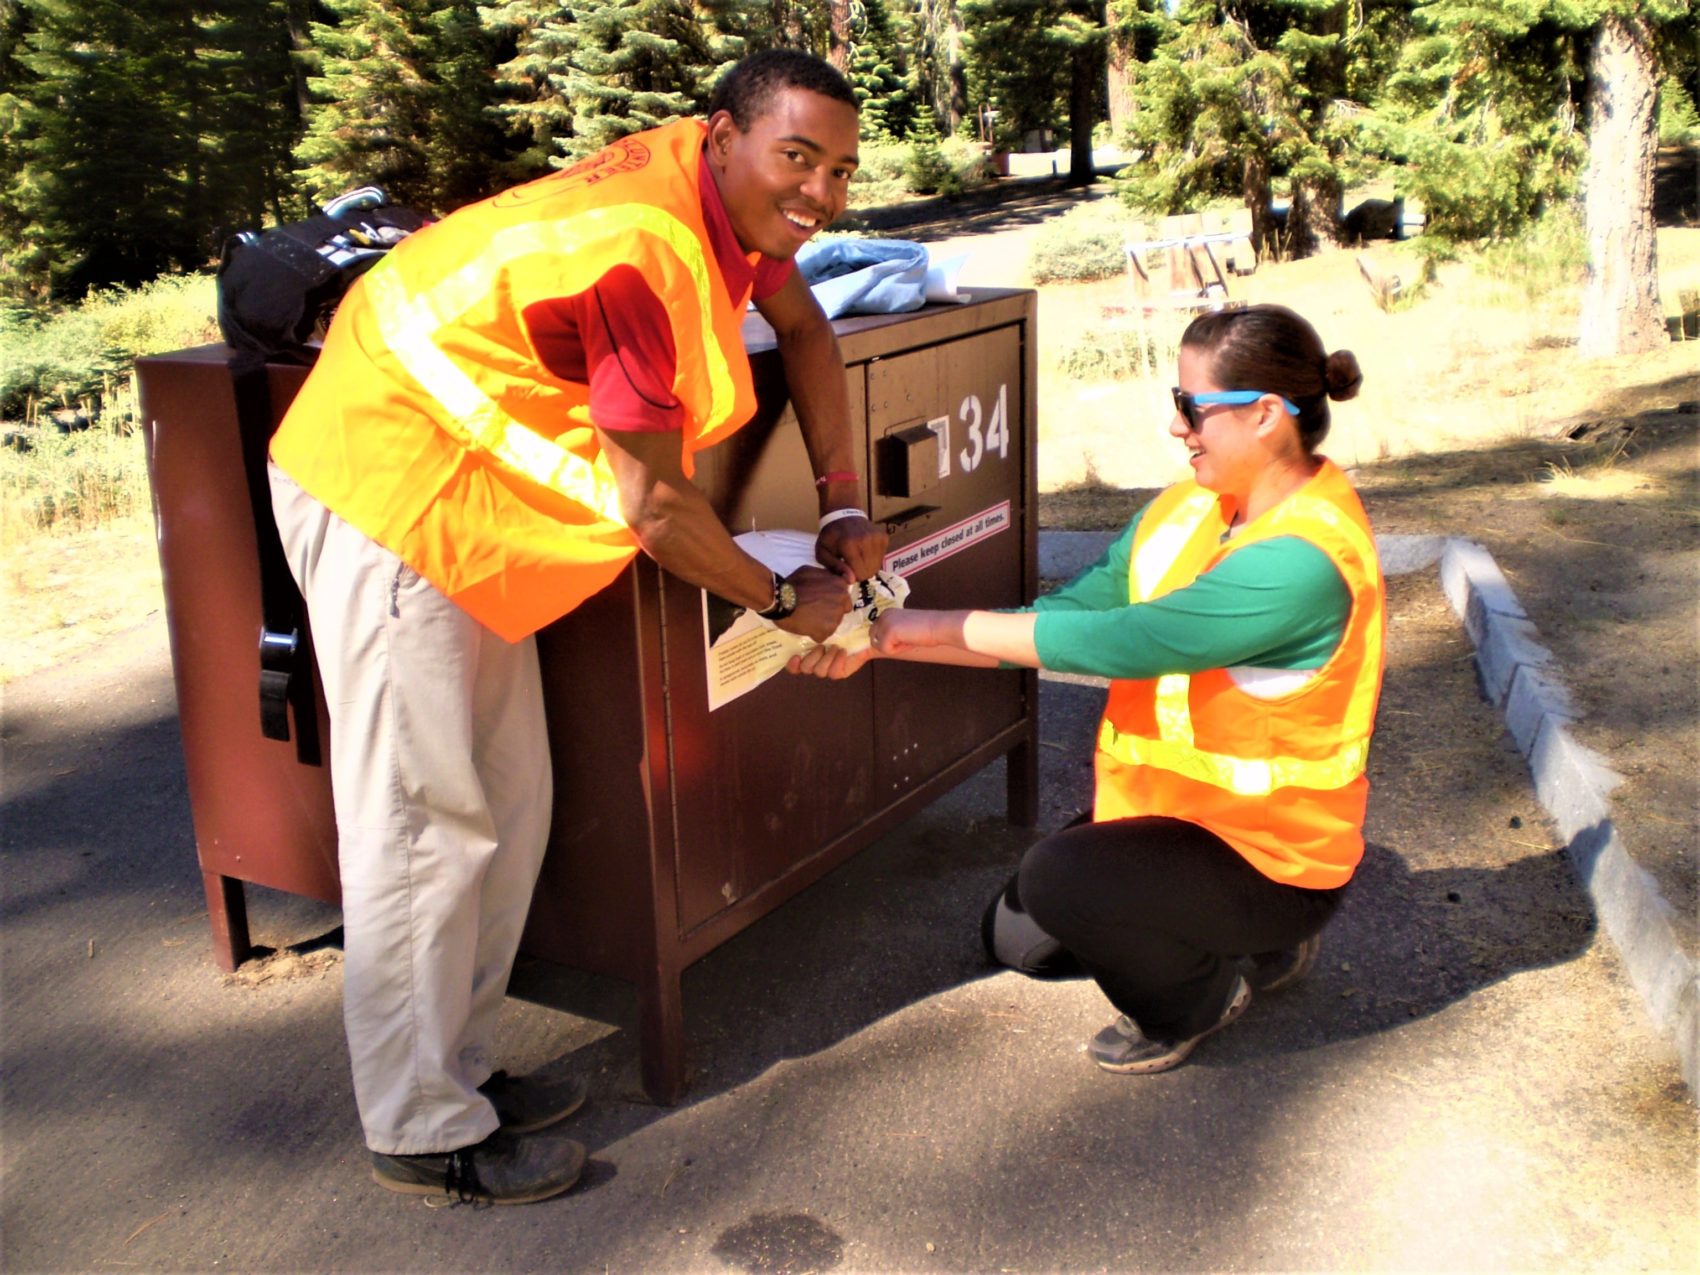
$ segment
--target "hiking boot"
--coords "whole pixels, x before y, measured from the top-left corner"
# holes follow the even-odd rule
[[[567,1117],[579,1109],[586,1097],[586,1084],[575,1076],[552,1077],[539,1074],[511,1077],[505,1070],[496,1070],[477,1090],[494,1105],[502,1131],[515,1134],[530,1133],[547,1127]]]
[[[1102,1069],[1120,1074],[1143,1074],[1164,1071],[1180,1065],[1204,1037],[1228,1025],[1239,1016],[1250,1002],[1251,992],[1245,980],[1236,974],[1226,1005],[1215,1023],[1191,1039],[1169,1042],[1152,1040],[1144,1036],[1136,1024],[1125,1015],[1121,1015],[1090,1042],[1089,1053],[1096,1065]]]
[[[1303,978],[1315,965],[1320,952],[1320,932],[1303,940],[1293,947],[1248,957],[1242,969],[1249,985],[1258,992],[1270,992],[1282,989]]]
[[[390,1155],[372,1152],[373,1179],[388,1190],[404,1193],[446,1197],[452,1203],[515,1205],[543,1200],[567,1191],[580,1177],[586,1158],[585,1147],[557,1132],[520,1136],[499,1130],[480,1143],[448,1153],[419,1155]]]

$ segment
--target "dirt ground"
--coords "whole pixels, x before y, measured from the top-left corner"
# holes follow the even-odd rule
[[[1700,748],[1700,468],[1700,383],[1664,387],[1672,405],[1556,425],[1553,436],[1480,450],[1418,457],[1366,467],[1358,481],[1379,532],[1465,535],[1484,544],[1501,567],[1558,663],[1582,713],[1576,738],[1605,757],[1624,782],[1612,796],[1615,820],[1634,859],[1657,877],[1663,895],[1683,921],[1677,931],[1694,952],[1700,873]]]
[[[1576,734],[1624,777],[1613,806],[1631,855],[1654,874],[1693,944],[1700,897],[1700,604],[1700,343],[1595,370],[1579,369],[1563,348],[1539,352],[1548,362],[1532,378],[1572,377],[1568,411],[1543,405],[1519,438],[1355,464],[1354,473],[1378,532],[1465,536],[1490,550],[1555,656],[1583,714]],[[73,658],[81,649],[138,623],[162,605],[151,527],[139,522],[83,536],[44,538],[10,560],[0,583],[0,681]],[[973,242],[999,262],[1019,261],[1034,230],[1080,196],[1043,183],[997,203],[984,199],[888,230],[944,249]],[[1140,490],[1101,482],[1045,491],[1040,502],[1041,526],[1078,529],[1121,525],[1143,495]],[[1056,314],[1097,304],[1093,293],[1043,289],[1040,336]],[[1042,448],[1041,488],[1048,485]]]

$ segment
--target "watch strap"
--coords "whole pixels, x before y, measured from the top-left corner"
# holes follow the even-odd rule
[[[772,621],[782,620],[789,617],[796,609],[796,595],[794,586],[789,586],[776,570],[772,572],[773,601],[769,607],[755,612],[759,617]],[[786,598],[789,590],[789,602]]]

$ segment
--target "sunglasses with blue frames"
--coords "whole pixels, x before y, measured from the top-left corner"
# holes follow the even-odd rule
[[[1254,390],[1229,390],[1192,394],[1173,386],[1172,392],[1175,408],[1193,431],[1200,429],[1199,408],[1212,405],[1246,405],[1257,401],[1270,392]],[[1301,411],[1293,402],[1282,396],[1276,396],[1290,415],[1297,417]]]

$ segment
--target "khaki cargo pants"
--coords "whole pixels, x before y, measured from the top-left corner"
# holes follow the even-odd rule
[[[498,1126],[492,1106],[476,1089],[491,1074],[491,1040],[546,845],[551,811],[551,776],[535,640],[510,644],[474,620],[396,557],[322,506],[274,465],[269,469],[274,509],[292,572],[304,594],[330,715],[329,757],[338,834],[345,938],[344,1016],[357,1103],[369,1148],[388,1154],[440,1153],[479,1142]]]

